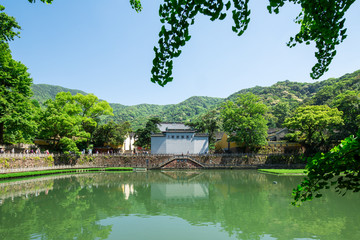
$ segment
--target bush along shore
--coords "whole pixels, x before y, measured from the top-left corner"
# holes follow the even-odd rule
[[[271,174],[278,175],[286,176],[291,175],[307,175],[306,170],[304,169],[258,169],[259,172]]]
[[[49,170],[37,171],[19,172],[0,174],[0,180],[8,179],[13,178],[18,178],[31,177],[43,175],[59,174],[68,173],[90,172],[107,171],[133,171],[133,168],[129,167],[108,167],[106,168],[88,168],[76,169],[78,168],[70,169],[63,169]]]

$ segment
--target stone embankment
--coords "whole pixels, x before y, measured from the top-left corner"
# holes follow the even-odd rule
[[[263,168],[302,168],[305,164],[300,155],[290,154],[219,154],[197,155],[154,155],[144,154],[138,155],[134,154],[130,155],[104,155],[100,154],[88,155],[72,156],[61,154],[0,154],[0,172],[10,172],[16,169],[38,169],[56,168],[65,165],[67,168],[71,166],[102,167],[142,167],[150,169],[176,169],[199,168]]]

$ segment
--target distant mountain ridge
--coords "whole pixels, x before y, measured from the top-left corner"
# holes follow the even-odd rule
[[[133,128],[136,129],[142,126],[150,116],[159,116],[164,121],[184,121],[192,118],[206,111],[224,101],[225,100],[221,98],[205,97],[196,96],[188,98],[184,101],[177,104],[160,105],[152,104],[143,104],[128,106],[117,103],[110,103],[110,105],[113,109],[114,113],[113,119],[118,122],[122,122],[127,121],[131,122]],[[84,91],[46,84],[32,84],[33,95],[33,99],[37,100],[41,105],[48,99],[55,99],[56,94],[60,92],[69,92],[74,95],[80,93],[84,95],[89,94]]]
[[[163,121],[172,122],[177,122],[190,120],[211,109],[217,108],[224,102],[228,100],[234,101],[237,95],[250,92],[261,97],[264,103],[270,107],[270,108],[280,102],[287,102],[292,106],[296,106],[305,102],[313,101],[313,104],[325,104],[333,97],[341,92],[348,90],[353,90],[360,91],[360,70],[350,74],[346,74],[339,78],[331,78],[323,81],[319,81],[312,83],[308,83],[292,82],[287,80],[278,82],[268,87],[264,87],[258,86],[238,91],[226,98],[222,98],[193,96],[177,104],[160,105],[152,104],[141,104],[132,106],[128,106],[117,103],[109,103],[114,111],[114,115],[113,119],[118,122],[130,121],[134,129],[136,129],[144,125],[148,118],[152,116],[159,116]],[[86,94],[84,91],[45,84],[33,84],[32,88],[34,93],[33,98],[42,103],[49,99],[54,99],[58,92],[66,92]]]
[[[56,94],[60,92],[69,92],[73,95],[75,95],[78,93],[80,93],[84,95],[89,94],[85,92],[80,90],[75,89],[71,89],[55,85],[43,84],[33,84],[32,87],[33,95],[33,99],[37,100],[40,104],[43,104],[46,100],[51,99],[55,99]]]

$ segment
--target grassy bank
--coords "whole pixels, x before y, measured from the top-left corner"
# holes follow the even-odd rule
[[[271,174],[280,175],[306,175],[306,170],[304,169],[258,169],[259,172],[267,173]]]
[[[87,172],[106,171],[132,171],[133,169],[134,168],[126,167],[110,167],[108,168],[95,168],[75,169],[66,169],[48,170],[40,171],[22,172],[8,173],[4,174],[0,174],[0,180],[14,178],[20,178],[37,176],[42,175],[60,174],[65,173]]]

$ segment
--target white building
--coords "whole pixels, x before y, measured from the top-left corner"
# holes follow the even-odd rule
[[[158,126],[161,132],[151,135],[151,153],[154,154],[204,154],[208,153],[209,142],[208,135],[209,134],[197,133],[189,127],[181,123],[162,123]]]
[[[122,152],[127,153],[131,153],[135,151],[133,150],[137,148],[134,146],[135,138],[135,133],[130,133],[127,135],[122,147]]]

